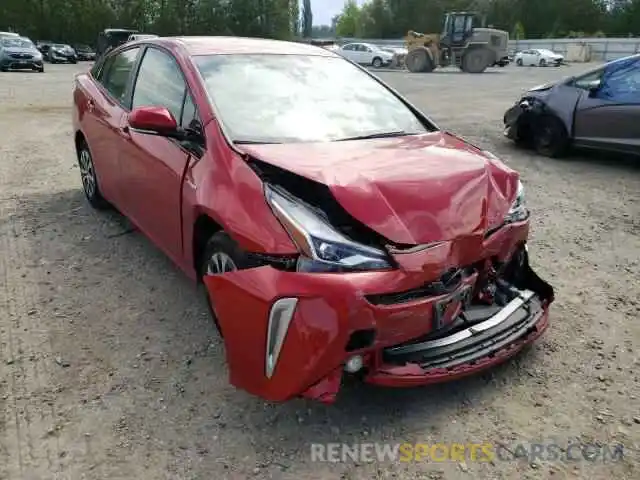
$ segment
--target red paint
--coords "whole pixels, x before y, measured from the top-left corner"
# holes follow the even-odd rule
[[[255,157],[329,186],[336,199],[352,216],[394,242],[412,245],[424,244],[447,238],[474,235],[482,236],[488,227],[500,224],[516,196],[518,174],[493,160],[474,147],[444,132],[436,132],[425,135],[363,141],[297,144],[241,146]]]
[[[381,272],[336,274],[312,274],[280,271],[270,267],[233,272],[220,276],[207,276],[204,281],[216,300],[216,309],[225,338],[231,383],[254,394],[273,401],[282,401],[292,398],[331,375],[354,352],[346,353],[345,348],[351,333],[356,330],[375,328],[378,333],[374,345],[362,353],[377,355],[384,348],[410,340],[431,331],[433,304],[444,297],[432,297],[398,305],[378,306],[369,303],[364,297],[368,295],[404,291],[434,280],[449,263],[449,256],[437,257],[420,272],[397,270]],[[269,380],[264,374],[266,340],[264,334],[270,306],[277,298],[296,297],[300,300],[281,353],[274,377]],[[418,366],[410,367],[411,374],[407,377],[396,370],[380,366],[378,370],[388,380],[387,385],[425,384],[452,379],[484,369],[484,363],[480,363],[449,375],[440,375],[436,372],[423,372]],[[527,236],[528,225],[524,223],[508,227],[489,238],[477,252],[468,252],[469,256],[481,256],[509,252]],[[441,248],[447,252],[456,251],[458,241],[444,242]],[[368,376],[368,380],[377,383],[384,382],[376,372]],[[411,255],[420,258],[423,254],[419,252]],[[494,365],[492,360],[486,366]]]
[[[175,132],[178,127],[176,120],[169,110],[163,107],[146,106],[134,109],[128,116],[128,122],[131,128],[156,132],[161,133],[168,133]]]
[[[372,305],[364,296],[409,290],[436,279],[449,267],[466,265],[494,256],[506,261],[528,237],[529,222],[504,227],[485,240],[485,230],[500,223],[516,195],[517,173],[459,138],[443,132],[394,139],[308,144],[242,146],[243,154],[228,145],[191,58],[192,54],[275,53],[334,55],[328,51],[306,45],[242,39],[180,38],[138,42],[134,48],[157,47],[172,55],[180,67],[200,116],[206,141],[202,155],[193,154],[177,141],[147,131],[166,134],[177,129],[176,119],[163,107],[142,107],[132,111],[114,100],[91,74],[80,74],[75,80],[73,130],[84,137],[92,153],[102,194],[111,202],[192,278],[196,278],[194,263],[194,225],[204,215],[219,225],[246,251],[279,255],[297,255],[297,249],[266,203],[263,183],[245,161],[244,153],[327,185],[340,204],[354,217],[393,242],[418,246],[412,251],[391,251],[399,269],[389,271],[339,274],[308,274],[282,271],[268,266],[203,278],[213,298],[224,336],[231,383],[268,400],[280,401],[301,395],[330,403],[334,400],[340,385],[343,364],[350,355],[344,349],[353,330],[376,329],[375,344],[362,351],[368,369],[367,382],[397,386],[432,383],[467,375],[510,357],[525,344],[533,341],[547,326],[546,308],[535,333],[519,341],[494,358],[450,372],[423,371],[416,365],[397,367],[381,364],[380,350],[428,333],[432,328],[433,297],[390,306]],[[288,296],[300,299],[272,378],[265,377],[266,324],[272,302]],[[439,242],[428,249],[418,245]]]

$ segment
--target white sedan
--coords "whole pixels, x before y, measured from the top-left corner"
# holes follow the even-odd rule
[[[514,58],[514,62],[519,66],[540,66],[542,67],[551,65],[560,66],[564,60],[563,56],[547,49],[532,49],[523,51],[517,53]]]
[[[394,54],[375,45],[366,43],[350,43],[343,46],[335,52],[356,63],[366,65],[370,65],[377,68],[391,64]]]

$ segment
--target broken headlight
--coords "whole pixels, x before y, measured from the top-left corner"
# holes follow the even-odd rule
[[[391,268],[386,251],[355,242],[343,235],[330,225],[320,212],[315,211],[312,207],[280,188],[266,185],[265,190],[266,198],[274,213],[286,230],[301,253],[297,263],[297,270],[305,272],[332,272],[355,271],[382,270]]]
[[[524,191],[524,187],[519,179],[518,181],[517,193],[516,198],[511,206],[509,211],[505,217],[504,222],[506,224],[518,222],[526,220],[529,216],[529,211],[526,206]]]

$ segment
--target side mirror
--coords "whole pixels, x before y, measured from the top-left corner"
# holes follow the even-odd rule
[[[147,133],[174,138],[180,138],[184,135],[180,131],[176,120],[169,110],[164,107],[154,106],[144,106],[133,109],[129,115],[128,120],[130,127],[143,133]]]
[[[588,87],[589,97],[593,98],[597,96],[597,94],[600,89],[601,85],[601,81],[600,80],[596,80],[594,81],[589,83]]]

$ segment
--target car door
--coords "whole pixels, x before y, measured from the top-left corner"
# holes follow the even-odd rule
[[[103,194],[108,200],[120,208],[124,207],[119,192],[119,177],[117,157],[117,153],[121,139],[120,128],[127,109],[132,73],[141,49],[136,47],[119,52],[115,55],[107,57],[92,70],[91,75],[95,81],[91,84],[91,90],[86,92],[86,97],[81,100],[84,113],[82,117],[81,126],[91,151],[98,181]]]
[[[372,60],[372,52],[367,45],[359,44],[356,47],[357,59],[357,63],[362,64],[370,64]]]
[[[361,58],[360,63],[364,64],[369,65],[373,62],[374,55],[375,53],[373,49],[369,46],[367,45],[361,45]]]
[[[182,180],[192,152],[177,140],[139,132],[129,128],[125,118],[121,131],[123,147],[118,156],[123,199],[127,207],[127,214],[145,234],[177,263],[182,262],[182,237],[181,212]],[[193,118],[195,107],[181,68],[171,53],[156,47],[148,47],[142,56],[133,89],[131,108],[146,106],[164,106],[171,112],[178,122],[190,123]]]
[[[615,62],[601,70],[575,80],[575,86],[583,90],[577,106],[574,119],[574,137],[577,145],[634,153],[640,152],[640,58],[636,57],[625,61]]]
[[[354,62],[357,62],[356,44],[347,44],[342,47],[342,52],[341,52],[344,57]]]

